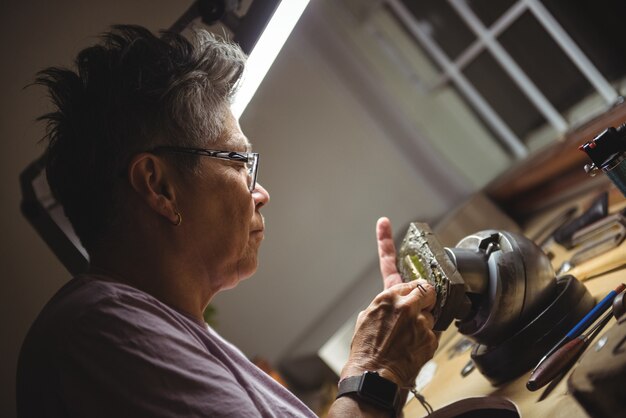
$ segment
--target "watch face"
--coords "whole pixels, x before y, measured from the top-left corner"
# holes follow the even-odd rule
[[[376,402],[383,406],[389,407],[393,408],[397,390],[397,385],[392,381],[382,378],[376,373],[370,372],[366,372],[362,377],[359,389],[359,394]]]

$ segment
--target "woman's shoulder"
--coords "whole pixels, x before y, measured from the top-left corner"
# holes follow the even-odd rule
[[[151,335],[158,331],[162,336],[164,331],[170,334],[189,333],[189,319],[149,294],[141,290],[107,277],[85,274],[73,278],[60,289],[45,306],[30,329],[45,338],[63,340],[74,335],[98,330],[102,336],[123,336],[131,332],[137,335]]]
[[[145,292],[125,284],[103,276],[84,274],[75,277],[67,283],[51,298],[42,311],[46,317],[52,317],[61,316],[66,320],[79,317],[104,310],[103,313],[114,313],[118,310],[124,311],[133,306],[140,305],[159,305],[159,301]]]

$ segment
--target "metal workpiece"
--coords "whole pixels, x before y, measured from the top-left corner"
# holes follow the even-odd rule
[[[432,284],[437,294],[437,300],[432,312],[435,322],[433,329],[439,331],[447,329],[454,319],[462,318],[468,313],[471,303],[465,293],[465,283],[454,264],[445,251],[443,246],[426,223],[411,223],[398,252],[397,265],[400,274],[405,282],[421,278]]]

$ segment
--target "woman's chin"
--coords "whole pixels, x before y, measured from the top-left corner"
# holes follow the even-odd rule
[[[253,276],[257,269],[255,264],[254,268],[247,269],[245,270],[241,270],[239,274],[239,281],[240,281],[246,280]]]
[[[257,270],[258,264],[256,257],[250,257],[243,260],[239,263],[238,268],[238,278],[237,282],[247,279],[254,275]]]

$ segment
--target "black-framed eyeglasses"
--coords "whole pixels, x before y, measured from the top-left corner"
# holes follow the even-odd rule
[[[257,175],[258,171],[259,153],[213,150],[200,148],[169,146],[158,146],[150,150],[150,152],[167,152],[187,154],[197,155],[230,161],[241,162],[246,166],[247,172],[247,182],[250,193],[256,188]]]

